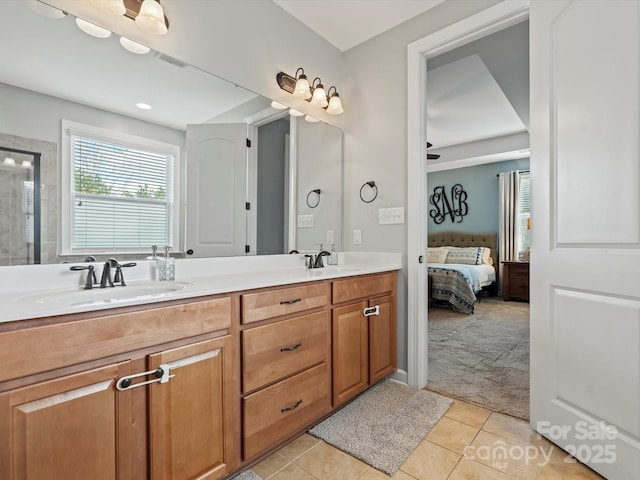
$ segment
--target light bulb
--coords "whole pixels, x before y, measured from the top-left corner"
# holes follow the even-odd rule
[[[124,15],[126,12],[126,8],[124,4],[123,0],[91,0],[91,3],[97,8],[110,14],[117,15]]]
[[[293,116],[297,117],[305,115],[303,114],[305,113],[296,110],[294,109],[290,109],[289,112],[290,115]]]
[[[281,110],[288,108],[287,106],[280,103],[274,100],[271,103],[271,107],[276,109]]]
[[[309,83],[305,75],[301,74],[297,80],[295,86],[294,91],[292,95],[297,98],[307,99],[311,98],[311,92]]]
[[[135,19],[136,24],[141,28],[149,33],[160,35],[166,34],[168,30],[164,18],[164,12],[160,4],[155,0],[144,0],[141,6],[138,14]]]
[[[338,93],[334,93],[331,97],[329,101],[327,109],[327,113],[334,115],[339,115],[343,113],[343,109],[340,97],[339,97]]]
[[[315,106],[321,107],[322,108],[327,107],[328,103],[323,85],[320,83],[314,88],[312,98],[310,103]]]
[[[80,18],[76,18],[76,23],[79,28],[84,32],[94,37],[99,38],[108,38],[112,32],[108,30],[86,21]]]
[[[131,52],[137,54],[145,54],[149,52],[150,48],[146,46],[133,41],[125,37],[121,37],[119,41],[122,47]]]
[[[306,121],[311,123],[315,123],[319,121],[319,120],[315,118],[308,115],[306,115],[305,118]]]

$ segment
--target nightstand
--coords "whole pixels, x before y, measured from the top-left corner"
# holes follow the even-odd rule
[[[514,262],[508,261],[506,262],[502,262],[503,268],[503,284],[502,288],[503,292],[503,300],[508,301],[512,299],[515,299],[529,302],[529,262]]]

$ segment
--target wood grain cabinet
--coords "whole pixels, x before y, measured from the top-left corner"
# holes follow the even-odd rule
[[[503,266],[503,300],[508,301],[513,299],[529,302],[529,262],[502,262]]]
[[[396,273],[391,273],[338,280],[333,282],[332,295],[334,304],[347,303],[334,307],[332,317],[332,327],[333,339],[332,348],[333,370],[333,406],[336,407],[353,398],[366,389],[386,376],[396,371],[397,367],[396,312],[395,302],[396,294]]]
[[[233,343],[229,334],[232,314],[229,297],[110,315],[60,318],[58,323],[39,325],[25,329],[14,329],[0,332],[0,337],[11,349],[19,347],[24,364],[19,371],[30,375],[22,378],[6,371],[0,379],[0,477],[9,480],[63,479],[130,480],[134,478],[185,480],[198,478],[219,479],[236,469],[237,395],[235,387]]]

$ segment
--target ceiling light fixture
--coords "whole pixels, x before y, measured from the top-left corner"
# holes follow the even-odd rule
[[[80,18],[76,18],[76,23],[79,28],[84,32],[89,35],[98,38],[109,38],[112,32]]]
[[[145,54],[150,52],[150,48],[146,46],[133,41],[125,37],[121,37],[119,41],[122,47],[131,52],[135,54],[141,54],[139,55]]]
[[[277,82],[280,88],[298,98],[302,98],[308,101],[313,105],[327,110],[327,113],[334,115],[341,115],[344,111],[341,99],[335,86],[330,87],[327,94],[324,89],[321,79],[317,76],[310,85],[302,68],[298,68],[294,77],[284,72],[279,72],[276,77]],[[330,92],[333,88],[333,93]]]

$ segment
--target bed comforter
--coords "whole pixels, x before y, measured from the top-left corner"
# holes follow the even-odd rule
[[[428,267],[428,275],[433,277],[432,298],[436,301],[443,301],[449,303],[453,309],[462,313],[469,314],[474,313],[474,306],[477,300],[476,293],[480,291],[482,287],[490,283],[495,280],[495,270],[492,278],[486,278],[486,274],[480,271],[477,266],[457,264],[430,264]]]

